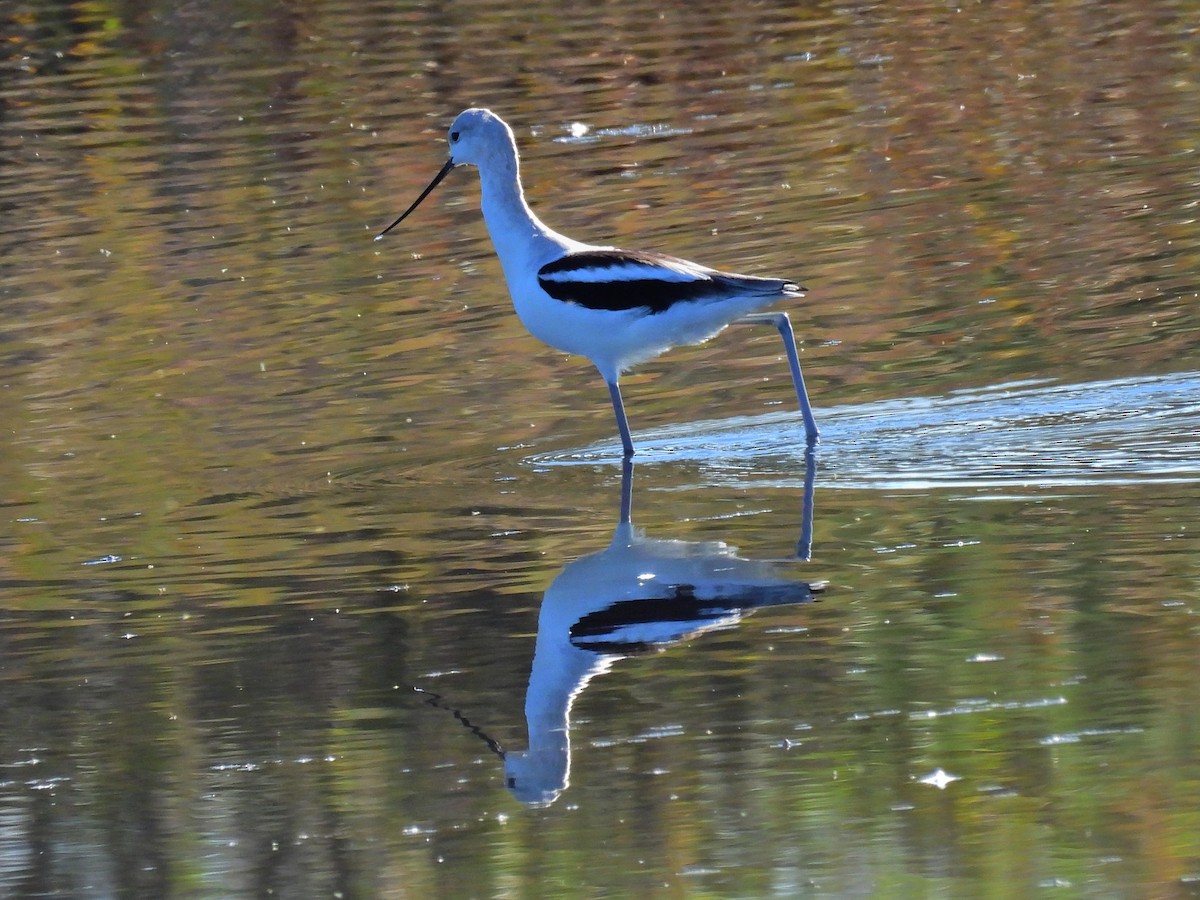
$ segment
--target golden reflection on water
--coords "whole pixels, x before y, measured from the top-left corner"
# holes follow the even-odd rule
[[[807,578],[832,581],[822,604],[774,611],[600,678],[577,703],[572,788],[553,809],[529,813],[506,796],[499,768],[455,722],[413,699],[412,685],[436,689],[503,743],[519,744],[540,597],[559,570],[609,541],[620,480],[612,466],[554,460],[613,434],[603,386],[587,364],[536,346],[513,316],[479,217],[474,173],[460,172],[384,245],[370,239],[443,161],[445,124],[467,104],[490,104],[517,126],[533,206],[565,233],[801,279],[812,292],[792,309],[815,408],[882,416],[891,401],[950,398],[1027,378],[1081,386],[1138,376],[1189,385],[1198,366],[1195,13],[1187,3],[665,6],[610,4],[579,10],[505,4],[56,4],[40,1],[0,12],[0,210],[0,660],[0,893],[239,895],[256,889],[369,896],[535,894],[553,885],[642,894],[979,893],[1059,885],[1096,893],[1173,892],[1197,877],[1194,681],[1194,398],[1169,397],[1153,409],[1093,409],[1053,433],[1015,424],[995,456],[1089,474],[1071,483],[972,486],[945,435],[924,434],[950,485],[903,491],[904,461],[892,442],[881,488],[880,434],[866,434],[861,458],[831,437]],[[762,557],[790,555],[800,503],[787,454],[730,459],[678,456],[643,468],[636,502],[649,532],[684,541],[728,540]],[[633,430],[670,426],[779,412],[792,399],[774,336],[740,332],[666,356],[627,379]],[[1092,461],[1134,460],[1132,485],[1086,467]],[[945,423],[975,463],[990,456],[962,423]],[[1175,485],[1135,465],[1156,453],[1179,468]]]

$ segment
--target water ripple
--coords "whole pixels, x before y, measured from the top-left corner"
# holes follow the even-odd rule
[[[1200,373],[1186,373],[1075,384],[1025,381],[934,396],[826,408],[816,411],[823,432],[817,455],[820,487],[912,490],[961,487],[1054,486],[1200,481]],[[638,462],[699,462],[710,480],[744,482],[748,475],[779,485],[800,484],[803,468],[803,430],[797,414],[773,412],[767,415],[674,426],[637,435]],[[535,460],[540,465],[594,463],[598,457],[617,459],[616,444],[609,442]]]

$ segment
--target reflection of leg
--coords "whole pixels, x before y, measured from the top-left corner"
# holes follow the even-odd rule
[[[816,473],[816,462],[814,448],[810,443],[805,452],[805,470],[801,530],[800,537],[797,546],[797,558],[806,561],[811,559],[813,527],[815,479]]]
[[[630,456],[626,456],[623,461],[622,470],[622,482],[620,516],[620,524],[627,525],[631,523],[631,513],[633,470],[633,461]]]
[[[627,420],[619,387],[616,380],[607,382],[614,411],[624,450],[624,455],[627,459],[633,455],[634,451]]]
[[[805,427],[807,441],[810,446],[818,440],[819,432],[810,406],[798,358],[793,330],[787,313],[778,312],[774,313],[752,313],[735,321],[739,324],[771,324],[778,330],[783,340],[785,350],[799,402]]]

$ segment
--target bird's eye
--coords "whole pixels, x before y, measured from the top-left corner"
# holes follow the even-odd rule
[[[460,132],[456,131],[450,132],[450,139],[451,143],[457,143],[460,137]]]

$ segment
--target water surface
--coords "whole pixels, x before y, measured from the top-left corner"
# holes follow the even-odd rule
[[[1189,2],[1038,5],[612,4],[570,13],[543,4],[36,3],[0,12],[0,424],[0,893],[16,896],[768,896],[1187,895],[1200,877],[1196,682],[1200,404],[1197,11]],[[639,452],[629,525],[620,525],[622,476],[605,388],[589,365],[535,344],[514,317],[480,217],[475,173],[457,171],[403,228],[372,242],[445,160],[444,127],[470,104],[492,106],[515,125],[531,202],[549,224],[582,239],[667,251],[739,270],[801,279],[811,293],[790,308],[823,441],[809,467],[776,333],[742,328],[648,364],[622,381]],[[537,790],[507,780],[532,757]]]

